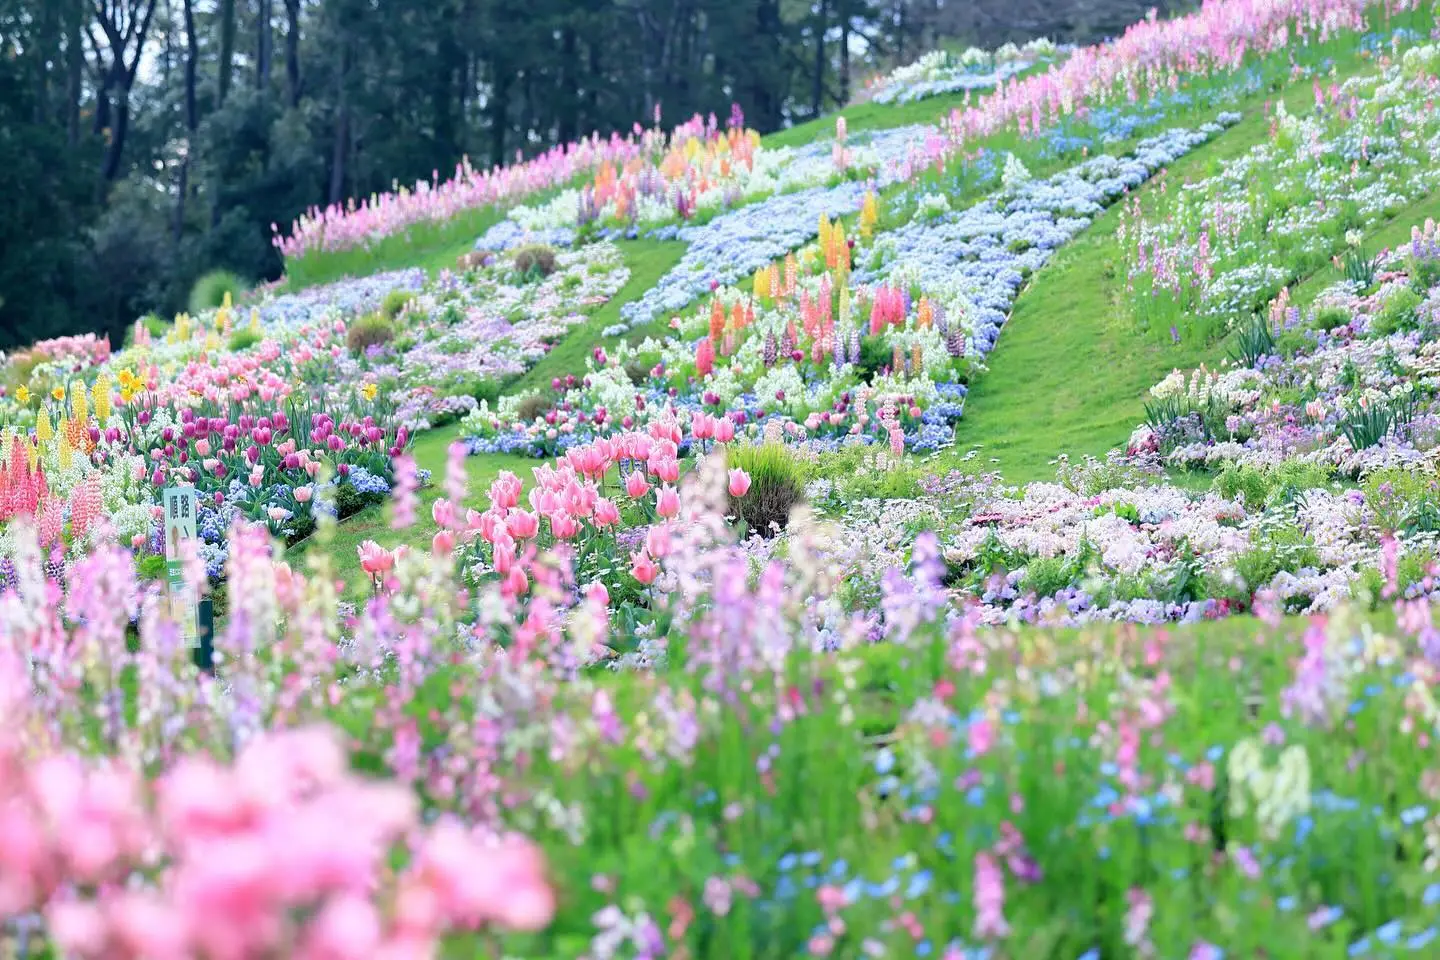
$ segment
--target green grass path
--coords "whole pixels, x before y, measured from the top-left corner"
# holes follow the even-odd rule
[[[1101,456],[1123,443],[1144,417],[1144,401],[1149,388],[1176,368],[1183,370],[1225,362],[1228,343],[1178,343],[1136,331],[1125,304],[1124,259],[1116,238],[1121,208],[1116,204],[1054,256],[1023,291],[987,362],[989,369],[973,382],[953,450],[935,461],[941,468],[974,450],[981,469],[998,471],[1012,484],[1053,479],[1058,454]],[[1267,137],[1268,123],[1257,102],[1248,105],[1244,119],[1212,142],[1178,160],[1169,170],[1170,181],[1203,178]],[[1440,191],[1402,210],[1366,240],[1367,253],[1408,241],[1410,226],[1430,216],[1440,217]],[[1305,304],[1342,274],[1329,265],[1295,285],[1296,300]],[[1283,97],[1291,111],[1305,110],[1313,94],[1308,80],[1288,87]],[[1344,73],[1366,69],[1356,61]]]

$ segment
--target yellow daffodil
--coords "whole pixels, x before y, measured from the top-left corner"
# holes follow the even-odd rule
[[[65,390],[63,386],[57,386],[51,389],[51,395],[54,400],[58,402],[63,402],[65,398]]]
[[[361,388],[361,392],[366,401],[374,401],[378,393],[378,389],[376,385],[372,383],[367,383]]]
[[[24,385],[17,386],[15,394],[17,401],[22,404],[28,404],[31,398],[31,393],[28,387]]]

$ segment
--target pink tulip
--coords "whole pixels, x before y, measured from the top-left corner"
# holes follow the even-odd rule
[[[644,474],[638,471],[634,471],[627,476],[625,482],[626,493],[633,499],[640,499],[648,493],[650,486]]]
[[[650,468],[661,481],[668,484],[673,483],[678,480],[680,470],[678,460],[673,457],[653,458],[648,464]]]
[[[521,510],[513,510],[506,516],[505,525],[509,535],[517,540],[533,538],[539,531],[539,520],[537,514]]]
[[[727,443],[733,440],[735,435],[735,425],[728,415],[715,421],[714,432],[714,439],[718,442],[723,443]]]
[[[454,532],[447,529],[436,532],[432,539],[432,553],[438,556],[445,557],[450,555],[454,550],[456,539]]]
[[[609,603],[609,596],[608,591],[604,584],[599,581],[595,581],[588,586],[585,591],[586,596],[589,601],[600,606],[607,606]]]
[[[357,549],[363,571],[372,577],[387,573],[394,567],[395,555],[386,550],[373,540],[366,540]]]
[[[680,499],[677,491],[667,483],[658,490],[656,508],[657,513],[661,518],[669,519],[678,515],[680,511]]]
[[[751,478],[743,469],[735,468],[729,471],[728,491],[732,497],[740,498],[745,496],[751,485]]]
[[[646,586],[652,584],[658,575],[660,568],[648,554],[643,550],[632,554],[632,574],[639,583]]]
[[[671,530],[669,524],[659,524],[651,527],[647,532],[645,542],[645,548],[648,554],[658,559],[662,559],[671,553]]]
[[[517,476],[509,471],[503,471],[491,485],[489,495],[493,506],[505,509],[513,508],[518,504],[522,488],[521,482]]]
[[[579,533],[579,524],[567,511],[558,510],[549,516],[552,533],[560,540],[569,540]]]
[[[593,514],[594,522],[597,527],[605,528],[616,525],[620,519],[620,514],[618,508],[614,502],[608,499],[601,499],[596,502]]]
[[[296,487],[293,492],[293,496],[298,503],[306,503],[310,502],[313,496],[313,488],[308,485]]]

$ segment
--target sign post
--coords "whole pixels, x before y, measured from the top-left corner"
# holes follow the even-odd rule
[[[183,572],[181,545],[183,541],[196,539],[196,492],[193,487],[176,487],[163,490],[165,551],[167,578],[172,614],[188,644],[195,646],[200,642],[199,602],[194,590],[186,583]]]

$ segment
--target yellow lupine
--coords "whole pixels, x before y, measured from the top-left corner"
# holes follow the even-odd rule
[[[112,404],[111,393],[112,385],[108,374],[102,373],[97,379],[92,389],[92,404],[97,418],[101,425],[108,421],[112,411]]]
[[[827,216],[823,213],[819,215],[818,231],[819,245],[821,250],[825,252],[829,251],[831,247],[831,224]]]
[[[89,396],[84,382],[78,379],[71,382],[70,392],[72,416],[81,423],[88,421],[89,411]]]
[[[30,471],[34,471],[38,467],[40,454],[40,449],[38,444],[27,442],[25,446],[27,453]]]
[[[42,406],[37,417],[36,431],[37,437],[42,443],[48,442],[53,438],[54,434],[49,415],[47,409]]]
[[[255,333],[259,333],[261,328],[260,325],[260,316],[257,308],[252,308],[250,316],[250,330]]]
[[[72,450],[68,439],[63,432],[57,435],[57,458],[59,467],[61,471],[68,471],[72,464]]]
[[[878,209],[876,196],[873,191],[867,190],[864,199],[860,216],[860,230],[862,238],[869,239],[878,223]]]

